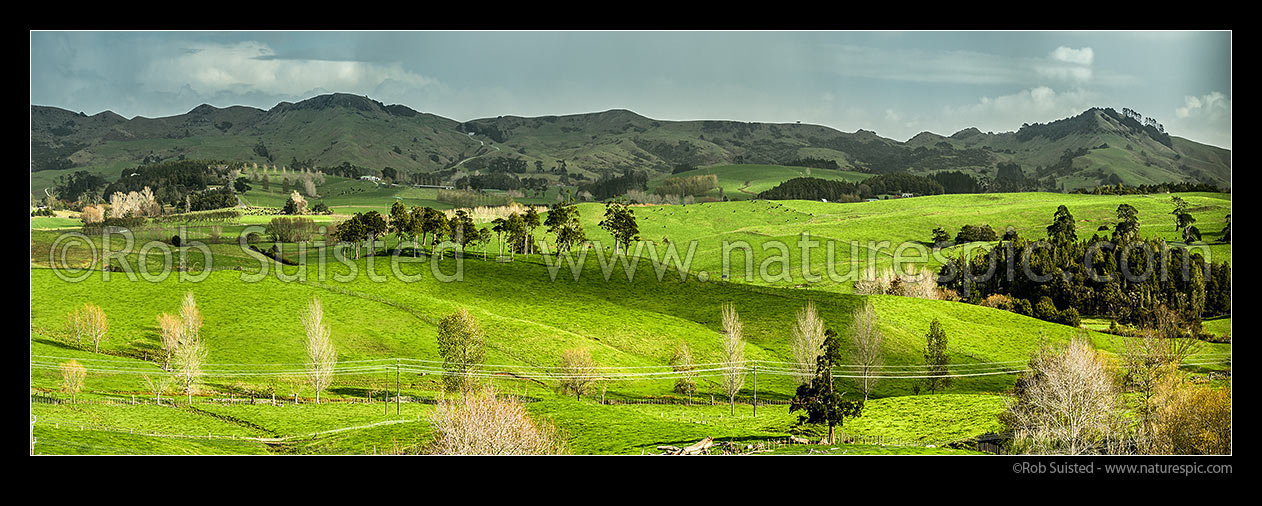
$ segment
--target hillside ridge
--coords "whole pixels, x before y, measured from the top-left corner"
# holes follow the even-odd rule
[[[287,165],[300,161],[327,168],[345,163],[376,170],[391,166],[403,174],[430,174],[448,170],[470,157],[516,158],[542,173],[558,166],[594,178],[631,169],[667,174],[679,167],[730,164],[790,165],[804,159],[831,160],[844,170],[869,173],[958,171],[994,178],[1001,163],[1015,163],[1046,187],[1066,190],[1103,184],[1140,184],[1193,181],[1230,187],[1230,151],[1170,135],[1157,123],[1128,109],[1092,108],[1077,115],[1043,124],[1025,124],[1015,131],[995,133],[968,127],[948,136],[924,131],[903,143],[863,128],[849,134],[824,125],[707,120],[657,120],[624,108],[586,113],[529,117],[508,115],[459,121],[354,94],[334,93],[278,104],[267,110],[246,106],[218,107],[203,103],[184,114],[158,118],[124,118],[108,110],[91,116],[51,106],[31,105],[31,172],[94,168],[113,178],[120,168],[166,159],[228,159]]]

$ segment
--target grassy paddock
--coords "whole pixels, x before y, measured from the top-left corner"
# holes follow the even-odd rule
[[[720,305],[734,301],[744,323],[747,358],[771,363],[792,361],[788,329],[797,310],[812,300],[827,324],[845,335],[854,308],[872,302],[885,336],[886,365],[920,365],[929,322],[937,318],[947,333],[952,367],[958,372],[996,362],[1022,363],[1036,347],[1041,333],[1054,340],[1067,339],[1075,329],[1006,312],[955,302],[850,294],[846,283],[818,283],[805,290],[781,281],[745,283],[719,279],[721,240],[747,239],[758,252],[762,244],[807,230],[820,237],[923,241],[935,225],[1016,223],[1020,234],[1037,236],[1062,200],[1080,221],[1079,236],[1089,233],[1092,223],[1107,223],[1119,202],[1133,203],[1145,215],[1164,220],[1168,198],[1115,197],[1021,194],[928,197],[855,204],[757,201],[635,208],[643,238],[657,240],[658,230],[673,243],[698,240],[698,253],[684,282],[669,268],[658,274],[647,260],[632,268],[631,281],[616,263],[605,280],[595,251],[582,264],[586,274],[576,281],[564,267],[554,279],[542,257],[521,255],[503,264],[471,253],[460,262],[464,280],[441,283],[432,272],[456,273],[456,259],[400,265],[400,273],[420,278],[407,282],[392,272],[390,257],[284,267],[241,251],[234,241],[210,245],[217,270],[194,282],[175,274],[155,281],[96,271],[80,282],[67,282],[39,264],[58,237],[54,230],[31,230],[31,362],[56,364],[74,357],[89,368],[83,399],[124,399],[149,395],[140,376],[119,369],[159,372],[158,314],[178,311],[184,293],[193,292],[203,315],[210,362],[277,374],[206,377],[207,394],[273,389],[278,397],[315,395],[302,376],[303,332],[298,316],[312,296],[322,299],[340,362],[389,358],[439,360],[435,339],[438,319],[458,307],[468,308],[488,333],[487,363],[504,366],[554,368],[567,348],[587,348],[600,366],[666,367],[676,346],[687,342],[697,363],[719,361]],[[229,444],[211,439],[180,441],[98,431],[35,428],[51,441],[65,441],[61,453],[368,453],[417,447],[428,438],[424,404],[404,404],[404,415],[421,421],[361,428],[391,418],[380,403],[268,406],[196,404],[192,409],[149,406],[47,405],[32,403],[32,413],[45,418],[158,431],[289,438],[278,444]],[[697,405],[606,405],[554,395],[554,380],[504,380],[498,381],[504,390],[537,398],[527,409],[570,433],[573,453],[640,454],[661,444],[686,445],[706,437],[754,441],[787,436],[796,419],[783,405],[760,407],[756,419],[749,404],[738,405],[734,417],[727,406],[707,404],[717,378],[703,378]],[[888,378],[878,382],[864,416],[845,425],[851,433],[927,441],[958,440],[993,431],[1013,374],[960,378],[943,394],[912,396],[913,380]],[[70,342],[67,314],[89,301],[103,307],[111,327],[98,355],[87,345]],[[337,377],[324,399],[360,399],[387,386],[387,367]],[[670,379],[602,381],[608,399],[677,398]],[[763,373],[758,379],[759,399],[781,401],[790,398],[797,384],[789,377]],[[438,376],[409,372],[399,379],[404,394],[427,397],[438,393]],[[31,387],[38,392],[55,392],[61,385],[59,371],[31,366]],[[596,225],[604,207],[583,203],[580,208],[590,238],[609,240]],[[1186,195],[1193,206],[1230,212],[1229,195]],[[806,265],[822,273],[823,260],[790,248],[791,271]],[[1090,332],[1097,348],[1115,353],[1121,344],[1112,336]],[[1142,222],[1154,234],[1173,235],[1171,224]],[[1206,320],[1215,334],[1231,327],[1229,317]],[[1230,353],[1230,345],[1211,344],[1200,353]],[[737,397],[746,403],[753,395],[752,377]],[[837,382],[853,398],[858,390],[852,379]],[[224,226],[223,237],[239,235],[243,225]],[[309,434],[348,426],[361,429],[315,436]],[[1197,215],[1210,231],[1215,211]],[[92,261],[82,251],[71,259],[88,266]],[[268,272],[259,280],[245,278],[264,266]],[[353,270],[359,275],[345,282],[333,278]],[[1230,246],[1211,246],[1212,251],[1230,256]],[[1108,321],[1088,320],[1087,327],[1097,330]],[[149,258],[145,267],[152,269],[161,258]],[[134,252],[123,260],[138,265]],[[390,237],[378,249],[393,245]]]

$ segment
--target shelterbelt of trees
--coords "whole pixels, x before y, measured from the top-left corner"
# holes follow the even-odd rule
[[[788,180],[773,188],[759,194],[756,198],[771,200],[818,200],[823,199],[833,202],[853,202],[883,194],[912,193],[919,195],[936,195],[946,193],[943,185],[931,178],[905,173],[892,173],[873,176],[858,183],[820,179],[811,177],[801,177]]]
[[[976,304],[996,295],[1007,297],[1016,312],[1030,312],[1032,316],[1055,320],[1063,319],[1063,312],[1073,309],[1075,314],[1107,315],[1119,323],[1150,326],[1159,306],[1175,311],[1191,330],[1198,330],[1203,316],[1231,314],[1231,265],[1226,262],[1208,262],[1193,246],[1167,244],[1163,239],[1144,238],[1138,235],[1138,213],[1131,205],[1121,204],[1117,211],[1119,220],[1110,237],[1097,234],[1086,240],[1078,239],[1071,212],[1063,205],[1057,209],[1044,241],[1006,235],[994,248],[980,249],[956,257],[939,271],[939,285],[956,291],[967,300]],[[1036,307],[1046,299],[1056,307]]]
[[[973,193],[1000,193],[1047,190],[1030,183],[1015,164],[1000,163],[994,181],[983,176],[979,178],[960,171],[939,172],[926,177],[905,173],[893,173],[877,175],[857,183],[828,180],[811,177],[799,177],[784,182],[777,186],[758,195],[759,199],[776,200],[827,200],[831,202],[852,202],[885,194],[910,193],[925,195]],[[1077,189],[1070,193],[1106,195],[1124,195],[1187,192],[1207,192],[1218,193],[1228,191],[1211,184],[1195,182],[1180,182],[1138,186],[1110,185],[1099,186],[1093,189]]]

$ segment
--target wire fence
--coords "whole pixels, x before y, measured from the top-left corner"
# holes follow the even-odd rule
[[[32,435],[37,424],[56,429],[105,432],[152,437],[196,440],[249,441],[268,443],[277,443],[387,425],[423,422],[423,417],[398,418],[370,423],[358,424],[307,433],[271,437],[243,434],[226,434],[209,431],[205,433],[179,432],[170,432],[49,417],[38,417],[32,420]],[[842,445],[870,445],[874,446],[934,448],[940,444],[907,438],[882,435],[859,435],[839,431],[833,444]],[[825,442],[793,436],[769,438],[761,442],[762,446],[780,447],[799,445],[817,445]],[[102,449],[125,453],[144,452],[127,448],[112,448],[75,441],[43,438],[39,440],[38,444],[60,443],[56,445],[93,449]]]
[[[676,365],[600,366],[577,368],[554,366],[511,364],[452,364],[441,361],[407,358],[384,358],[337,362],[332,369],[332,376],[343,377],[408,374],[442,376],[456,374],[472,378],[515,379],[541,382],[573,380],[607,381],[627,381],[701,379],[740,375],[758,375],[805,378],[813,376],[813,371],[792,362],[749,360],[729,363],[717,362]],[[834,365],[833,379],[914,380],[936,378],[962,378],[1020,374],[1028,371],[1023,360],[936,365],[920,364],[874,365],[869,366],[849,364]],[[89,373],[133,375],[174,376],[178,372],[165,370],[156,364],[125,360],[31,355],[31,370],[59,371],[64,360],[78,360]],[[274,363],[242,364],[221,363],[202,365],[200,377],[223,378],[303,378],[309,374],[308,363]],[[1184,361],[1183,365],[1216,365],[1230,362],[1230,353],[1196,355]]]
[[[107,406],[146,406],[179,407],[191,405],[264,405],[282,407],[287,405],[362,404],[393,404],[398,403],[435,405],[442,398],[438,396],[408,395],[393,395],[386,398],[360,398],[354,397],[336,398],[323,398],[317,403],[314,398],[293,396],[270,398],[195,396],[165,396],[160,400],[155,397],[143,396],[133,396],[129,398],[92,398],[60,397],[50,392],[31,392],[30,401],[37,404],[58,405]],[[497,397],[508,399],[524,404],[542,401],[542,398],[500,393]]]
[[[370,423],[360,424],[307,433],[272,437],[268,437],[239,434],[217,434],[211,431],[205,433],[163,432],[155,430],[95,423],[64,419],[44,417],[38,417],[32,421],[32,425],[43,425],[58,429],[62,428],[81,431],[96,431],[137,435],[152,437],[221,440],[245,440],[265,442],[282,442],[294,439],[314,437],[348,431],[402,423],[410,423],[423,421],[421,417],[406,418],[398,418]]]

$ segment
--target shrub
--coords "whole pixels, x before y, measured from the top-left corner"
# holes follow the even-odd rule
[[[998,294],[994,294],[987,297],[981,301],[980,305],[984,307],[1005,310],[1011,310],[1013,303],[1012,299],[1006,295]]]
[[[1009,310],[1015,313],[1025,316],[1034,316],[1034,312],[1032,304],[1026,299],[1017,299],[1014,300],[1010,309]]]
[[[104,211],[102,206],[85,206],[81,214],[81,219],[85,225],[97,224],[104,221]]]
[[[1070,307],[1060,313],[1057,322],[1066,325],[1074,327],[1079,327],[1081,324],[1081,320],[1080,315],[1076,308]]]
[[[310,241],[316,229],[314,221],[309,218],[299,217],[290,218],[286,217],[276,217],[271,220],[267,228],[267,232],[276,242],[301,242]]]
[[[988,225],[964,225],[956,237],[955,242],[959,244],[978,241],[985,241],[990,242],[999,240],[994,230]]]
[[[1059,312],[1056,308],[1050,297],[1044,296],[1034,307],[1033,316],[1038,319],[1053,322],[1058,320]]]
[[[1095,349],[1085,331],[1081,331],[1069,343],[1055,344],[1044,341],[1029,360],[1028,372],[1022,373],[1013,389],[1014,400],[1000,419],[1014,431],[1014,449],[1023,453],[1046,454],[1075,454],[1112,453],[1120,450],[1117,445],[1124,421],[1119,408],[1122,400],[1116,380],[1117,374],[1106,357]]]
[[[497,396],[493,387],[455,399],[441,399],[429,414],[429,420],[433,430],[434,438],[427,453],[443,455],[548,455],[563,454],[567,451],[564,435],[550,423],[532,420],[523,405],[516,400]]]
[[[1157,407],[1153,421],[1152,452],[1169,454],[1231,455],[1231,426],[1231,398],[1230,389],[1213,388],[1205,385],[1194,385],[1174,374],[1170,374],[1158,385],[1153,401]]]

